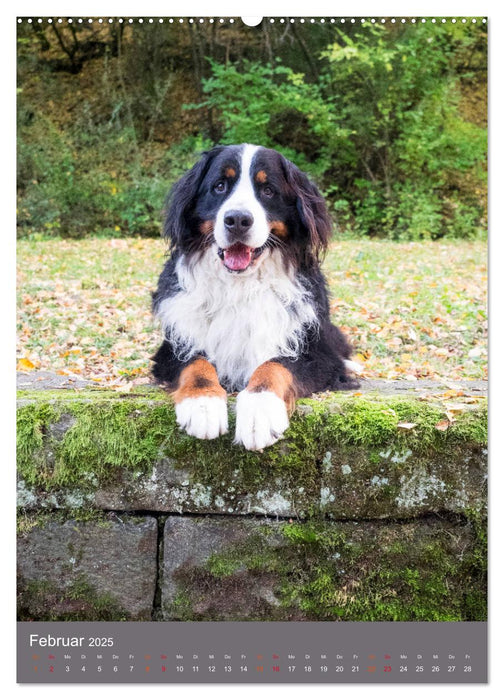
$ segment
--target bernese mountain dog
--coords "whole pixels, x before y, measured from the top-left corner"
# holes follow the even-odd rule
[[[152,307],[162,326],[164,341],[153,358],[153,377],[172,391],[178,425],[190,435],[211,440],[228,431],[227,392],[237,392],[235,442],[250,450],[262,450],[282,437],[297,399],[320,391],[353,389],[359,385],[354,376],[360,366],[350,360],[351,348],[341,331],[331,323],[326,282],[319,265],[331,233],[331,221],[323,198],[304,173],[275,150],[248,144],[216,147],[204,154],[200,161],[175,184],[169,197],[164,232],[170,241],[170,255],[161,274]]]

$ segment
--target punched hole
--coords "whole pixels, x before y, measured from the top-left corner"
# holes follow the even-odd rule
[[[250,27],[254,27],[259,25],[261,22],[263,18],[262,17],[248,16],[247,17],[243,17],[241,18],[244,24]]]

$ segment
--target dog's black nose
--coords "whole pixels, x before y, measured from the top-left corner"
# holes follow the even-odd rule
[[[235,210],[227,211],[224,217],[224,224],[230,236],[234,240],[239,240],[247,233],[254,223],[253,215],[249,211],[243,210],[239,211]]]

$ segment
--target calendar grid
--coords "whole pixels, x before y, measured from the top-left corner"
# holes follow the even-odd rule
[[[329,623],[219,622],[111,623],[101,622],[18,623],[18,683],[112,683],[116,682],[197,683],[228,682],[237,683],[349,683],[485,683],[487,679],[486,658],[487,623]]]

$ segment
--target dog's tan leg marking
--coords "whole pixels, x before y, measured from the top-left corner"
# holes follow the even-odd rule
[[[177,423],[190,435],[203,439],[213,439],[228,431],[227,398],[226,392],[220,385],[215,368],[206,360],[201,357],[192,362],[181,372],[176,390],[172,394],[175,405]]]
[[[269,391],[274,393],[285,402],[290,414],[295,409],[295,402],[297,397],[295,387],[294,379],[292,373],[282,365],[276,362],[268,361],[259,366],[254,372],[247,386],[247,390],[252,393],[258,393],[264,391]]]

